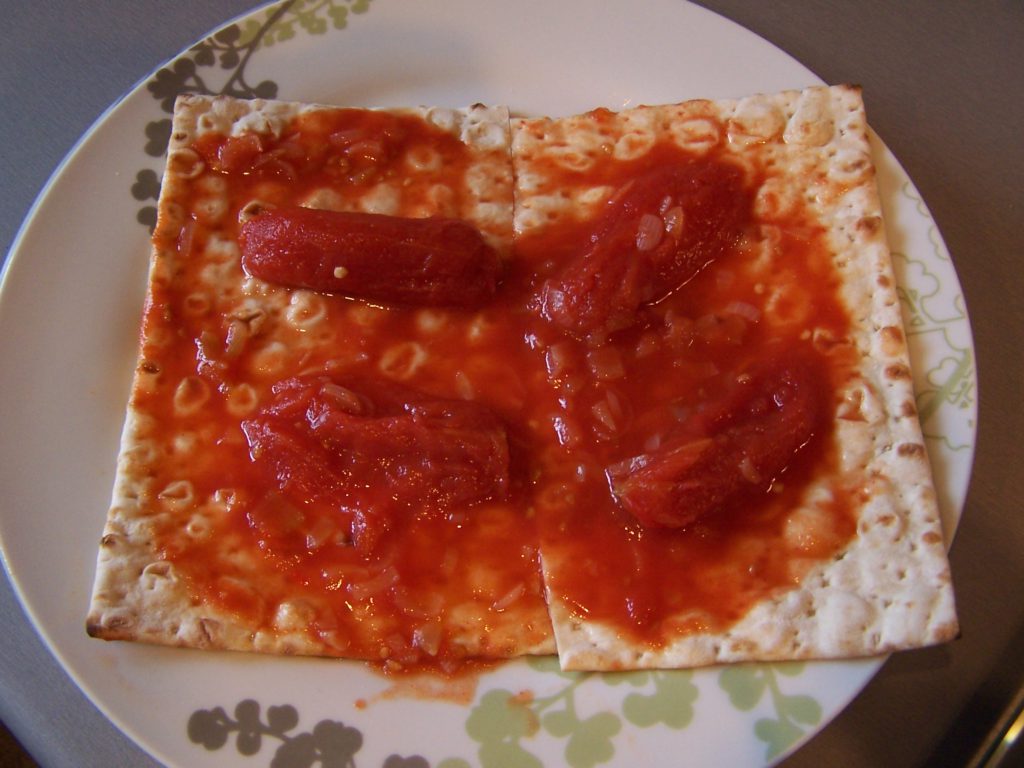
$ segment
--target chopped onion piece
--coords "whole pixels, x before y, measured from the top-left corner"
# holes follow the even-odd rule
[[[436,656],[440,649],[442,637],[442,631],[439,623],[431,622],[422,625],[414,630],[412,641],[414,646],[431,656]]]
[[[606,398],[608,401],[613,415],[620,423],[625,420],[626,410],[622,401],[622,400],[615,390],[608,389],[606,393]]]
[[[492,604],[492,609],[499,612],[503,611],[509,607],[525,594],[526,590],[525,584],[520,582]]]
[[[567,342],[559,342],[549,347],[545,353],[545,363],[549,376],[557,378],[568,372],[572,364],[572,352],[571,345]]]
[[[656,352],[660,345],[659,339],[656,333],[649,331],[643,334],[638,340],[636,344],[635,353],[637,358],[644,358]]]
[[[661,242],[664,231],[664,223],[660,218],[652,214],[644,214],[639,220],[636,238],[637,249],[641,252],[651,251],[657,247]]]
[[[579,444],[579,437],[574,423],[564,416],[557,415],[553,417],[552,421],[555,432],[560,444],[564,446],[571,446]]]
[[[724,309],[724,313],[738,315],[754,323],[758,322],[761,318],[761,311],[755,306],[747,302],[739,301],[731,301]]]
[[[394,566],[389,565],[374,576],[365,581],[348,583],[346,588],[350,596],[357,601],[364,601],[381,593],[398,582],[400,576]]]
[[[358,415],[363,413],[364,409],[364,404],[360,398],[356,393],[349,389],[331,382],[326,382],[321,387],[321,392],[344,410],[349,413]]]
[[[591,409],[594,416],[600,425],[604,426],[611,432],[616,432],[618,428],[611,406],[607,400],[601,400],[594,404]]]
[[[225,355],[229,358],[235,358],[240,355],[245,345],[248,335],[248,325],[237,319],[232,319],[229,323],[225,341]]]
[[[715,271],[715,282],[717,287],[721,289],[727,289],[734,284],[736,275],[732,270],[726,269],[720,269]],[[755,286],[755,293],[762,293]]]
[[[660,447],[662,440],[662,435],[659,433],[655,433],[646,439],[643,446],[644,452],[651,452],[656,450]]]
[[[761,483],[763,479],[757,469],[748,456],[744,456],[737,466],[741,474],[749,483],[757,485]]]
[[[619,379],[626,375],[621,354],[615,347],[605,346],[588,351],[587,358],[590,369],[597,379],[604,381]]]
[[[344,544],[347,537],[338,527],[335,523],[325,516],[317,516],[307,532],[305,539],[306,548],[312,551],[320,548],[328,544]]]
[[[676,240],[680,239],[685,223],[685,218],[683,210],[679,205],[670,209],[664,213],[664,231],[669,234]]]

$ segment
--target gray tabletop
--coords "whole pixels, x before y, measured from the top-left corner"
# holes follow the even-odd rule
[[[894,656],[847,710],[784,764],[788,766],[872,766],[964,765],[980,750],[1024,680],[1024,522],[1017,509],[1024,494],[1024,473],[1017,471],[1024,420],[1019,402],[1024,377],[1022,280],[1018,276],[1023,195],[1018,181],[1024,158],[1024,4],[993,0],[970,3],[927,0],[893,3],[888,0],[776,0],[772,3],[710,0],[699,3],[744,25],[790,53],[827,82],[854,82],[865,86],[872,125],[914,179],[943,234],[961,280],[973,326],[980,380],[979,437],[970,492],[951,555],[963,637],[949,646]],[[60,0],[47,4],[0,0],[4,25],[0,38],[0,253],[5,256],[31,204],[64,155],[104,109],[160,65],[219,24],[257,5],[250,0],[112,0],[90,4]],[[39,641],[5,578],[0,581],[0,718],[37,761],[44,766],[146,766],[154,763],[115,729],[79,691]]]

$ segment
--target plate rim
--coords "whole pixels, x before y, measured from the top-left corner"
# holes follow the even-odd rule
[[[186,54],[190,48],[228,26],[261,13],[279,2],[272,1],[262,3],[219,24],[193,43],[159,65],[124,92],[101,113],[78,139],[49,176],[17,230],[0,274],[0,305],[9,289],[14,271],[27,257],[24,242],[43,211],[46,201],[69,167],[128,101],[139,94],[156,72]],[[107,707],[83,681],[58,646],[57,640],[44,630],[42,621],[30,603],[9,558],[4,538],[0,535],[0,557],[16,598],[34,630],[61,668],[94,705],[129,738],[142,749],[156,757],[156,752],[119,715]],[[780,54],[794,61],[808,72],[814,80],[821,82],[820,78],[790,54],[741,24],[696,3],[689,3],[692,7],[757,38]],[[885,657],[875,660],[877,665],[840,707],[830,714],[824,722],[791,747],[785,754],[789,754],[824,728],[871,680],[885,661]],[[967,479],[957,500],[957,519],[961,516],[969,486],[977,443],[977,398],[973,406],[973,439],[967,461]],[[886,147],[888,158],[913,185],[913,181],[879,135],[878,140]],[[965,306],[964,317],[973,352],[974,346],[970,319]],[[927,217],[932,216],[921,199]],[[977,387],[977,375],[975,371],[974,383]],[[962,292],[957,276],[957,288]]]

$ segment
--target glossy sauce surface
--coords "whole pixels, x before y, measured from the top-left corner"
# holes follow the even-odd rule
[[[548,465],[539,518],[549,589],[564,600],[578,620],[604,622],[634,643],[657,646],[684,632],[727,628],[756,602],[795,584],[808,562],[829,557],[854,533],[851,498],[846,491],[832,494],[828,502],[815,502],[814,534],[796,541],[787,532],[789,516],[801,504],[813,476],[834,469],[837,458],[830,441],[835,389],[849,371],[842,343],[823,353],[814,339],[842,340],[850,322],[838,296],[825,237],[796,212],[787,220],[773,222],[769,233],[754,219],[748,197],[743,217],[731,216],[734,236],[712,261],[662,300],[641,306],[634,323],[595,342],[539,325],[534,329],[559,400],[557,409],[548,417],[565,451]],[[720,431],[698,423],[743,405],[731,392],[760,367],[782,368],[801,359],[807,366],[802,395],[818,404],[808,437],[784,458],[776,475],[745,484],[708,514],[678,529],[643,524],[614,501],[608,477],[639,456],[650,455],[679,437],[721,439]],[[576,259],[600,224],[574,222],[544,229],[519,242],[517,252],[536,283]],[[638,163],[611,162],[579,179],[573,172],[548,171],[565,189],[595,179],[619,188],[653,168],[695,162],[676,148],[658,146]],[[698,486],[714,485],[715,473],[742,472],[728,455],[692,478]],[[767,279],[784,275],[785,293],[775,293]],[[761,433],[769,453],[786,441]],[[735,168],[723,157],[716,166],[726,180]],[[715,158],[701,160],[703,174],[712,178]]]
[[[277,336],[316,340],[287,355],[287,369],[276,374],[262,369],[257,331],[247,344],[233,345],[231,334],[240,319],[217,310],[195,311],[195,294],[203,289],[202,264],[189,261],[216,237],[237,238],[237,212],[254,199],[291,206],[325,185],[354,200],[380,178],[403,174],[401,159],[421,148],[444,156],[444,182],[459,190],[469,161],[453,140],[419,121],[348,110],[299,122],[278,141],[205,136],[197,147],[229,197],[228,225],[209,226],[197,212],[171,245],[183,258],[174,282],[156,286],[146,311],[146,334],[174,340],[160,351],[158,365],[168,381],[199,379],[215,396],[194,416],[167,418],[159,429],[208,435],[204,461],[184,467],[168,460],[158,487],[187,472],[199,499],[219,499],[227,513],[215,523],[220,534],[197,541],[169,524],[159,545],[189,578],[197,595],[235,612],[253,625],[272,627],[281,599],[310,606],[305,626],[342,655],[394,661],[396,665],[455,664],[466,654],[459,636],[483,636],[482,655],[508,656],[548,637],[539,555],[542,551],[550,590],[582,619],[605,622],[642,644],[659,645],[678,632],[726,627],[755,602],[795,583],[804,562],[828,557],[854,533],[847,499],[840,492],[817,504],[816,534],[795,541],[786,534],[787,517],[816,473],[827,472],[837,461],[829,439],[834,387],[848,374],[842,353],[822,352],[813,334],[841,341],[848,326],[822,235],[797,213],[767,229],[751,214],[755,179],[715,153],[699,159],[673,147],[657,146],[640,161],[609,162],[585,174],[561,173],[556,182],[566,188],[598,182],[621,189],[637,176],[694,175],[734,193],[702,209],[727,223],[710,259],[661,281],[610,325],[555,323],[540,298],[616,226],[637,227],[645,212],[554,224],[517,239],[494,299],[478,310],[377,306],[326,294],[316,297],[324,315],[314,326]],[[325,464],[296,466],[294,476],[331,477],[343,459],[303,444],[311,435],[289,432],[292,445],[277,448],[278,463],[268,472],[229,402],[239,383],[252,386],[266,422],[268,406],[298,373],[340,385],[350,380],[392,382],[431,398],[471,400],[486,434],[499,424],[507,445],[507,477],[473,482],[489,491],[464,495],[433,494],[397,475],[381,475],[357,494],[325,484],[296,497],[286,464],[316,455]],[[800,394],[823,405],[806,438],[768,476],[740,486],[724,503],[679,529],[643,525],[616,500],[611,479],[625,464],[695,430],[751,368],[790,358],[812,360]],[[137,395],[137,404],[154,413],[172,413],[173,386]],[[421,477],[442,477],[450,455],[423,462]],[[657,213],[670,237],[678,201]],[[767,280],[774,271],[793,291],[774,295]],[[643,207],[663,199],[657,189],[645,192]],[[734,461],[724,460],[720,471],[735,472]],[[500,474],[487,460],[473,466]],[[718,434],[705,423],[698,437]],[[266,588],[245,588],[255,578]]]

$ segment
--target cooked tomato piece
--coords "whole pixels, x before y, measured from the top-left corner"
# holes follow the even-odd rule
[[[253,163],[264,151],[264,142],[257,133],[244,133],[237,136],[228,136],[218,148],[215,155],[207,158],[208,162],[217,170],[232,173],[240,173],[249,169]]]
[[[273,387],[274,399],[254,417],[242,423],[252,459],[291,506],[311,514],[334,514],[349,519],[353,541],[363,547],[393,525],[392,516],[403,509],[414,509],[418,515],[459,510],[486,500],[506,498],[509,486],[509,452],[504,426],[487,408],[474,402],[436,398],[388,381],[351,378],[337,381],[325,374],[287,379]]]
[[[595,332],[611,332],[633,324],[639,306],[665,298],[733,246],[750,220],[752,196],[744,181],[742,170],[735,165],[706,159],[655,168],[625,184],[609,201],[590,238],[591,246],[570,262],[561,274],[543,284],[537,301],[544,316],[575,335],[583,338]]]
[[[681,528],[740,500],[766,493],[797,455],[823,427],[826,411],[823,392],[828,392],[822,366],[810,351],[799,350],[780,358],[766,357],[744,367],[733,378],[733,382],[718,399],[698,410],[656,449],[610,467],[607,471],[613,493],[623,508],[646,526]]]
[[[409,305],[476,306],[486,301],[495,294],[500,270],[500,258],[476,228],[461,220],[436,217],[419,219],[351,212],[339,212],[292,207],[264,211],[244,223],[241,229],[242,265],[246,272],[268,282],[386,303]]]

